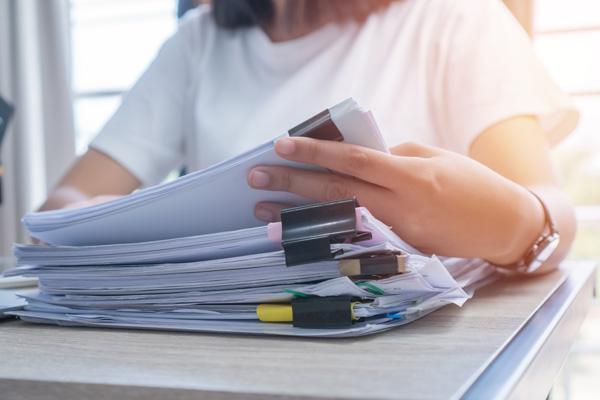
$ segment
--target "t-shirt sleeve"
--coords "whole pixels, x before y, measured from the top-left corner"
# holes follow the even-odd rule
[[[494,124],[509,118],[522,115],[532,115],[538,118],[551,144],[555,144],[571,132],[578,120],[578,114],[570,98],[556,86],[534,53],[531,41],[517,21],[500,0],[457,0],[450,3],[435,50],[438,68],[433,70],[433,96],[437,112],[436,121],[444,147],[467,155],[471,145],[478,135]]]
[[[111,117],[91,143],[90,147],[106,154],[125,167],[146,186],[158,183],[171,171],[181,165],[184,156],[183,151],[184,142],[183,125],[184,99],[190,78],[189,67],[190,48],[185,28],[183,24],[176,33],[164,43],[154,60],[126,95],[116,113]]]

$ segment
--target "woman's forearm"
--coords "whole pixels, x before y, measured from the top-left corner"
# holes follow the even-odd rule
[[[498,237],[498,245],[490,247],[481,257],[497,265],[508,265],[520,261],[542,234],[548,233],[548,226],[542,204],[538,198],[528,191],[533,192],[542,199],[549,211],[560,235],[559,246],[541,270],[546,270],[555,266],[566,257],[575,235],[575,219],[572,207],[559,189],[551,185],[526,188],[520,187],[513,192],[506,191],[505,206],[488,212],[504,215],[500,220],[504,222],[493,228],[497,232],[490,232],[489,237]]]
[[[49,194],[47,199],[39,210],[49,210],[62,208],[75,203],[81,204],[93,198],[106,195],[126,195],[140,186],[140,181],[124,167],[108,156],[94,149],[90,149],[81,157],[75,163],[57,185]]]
[[[537,194],[544,202],[553,218],[560,236],[559,247],[540,270],[546,270],[557,265],[566,256],[575,236],[576,224],[573,207],[561,189],[551,161],[550,150],[545,134],[536,118],[528,116],[522,116],[509,119],[490,127],[477,137],[470,149],[470,156],[494,170],[521,187],[525,191],[529,190]],[[508,233],[513,232],[515,239],[521,243],[521,248],[515,248],[511,258],[529,250],[534,242],[540,235],[542,210],[538,200],[530,193],[529,198],[530,207],[524,206],[520,220],[513,226],[507,225]],[[505,201],[511,202],[510,198]]]

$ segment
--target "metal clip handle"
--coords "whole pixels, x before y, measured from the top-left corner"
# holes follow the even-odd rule
[[[340,260],[339,267],[340,275],[353,277],[376,276],[385,276],[394,275],[406,272],[406,263],[407,255],[400,252],[390,251],[385,251],[381,252],[366,253],[359,256]]]
[[[339,252],[332,252],[331,243],[350,243],[363,240],[367,240],[372,237],[370,232],[358,231],[356,227],[356,213],[355,209],[358,205],[356,199],[327,202],[285,209],[281,212],[282,234],[282,244],[285,254],[287,266],[293,266],[335,257]]]

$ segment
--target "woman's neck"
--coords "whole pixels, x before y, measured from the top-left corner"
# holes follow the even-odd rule
[[[306,35],[316,30],[325,25],[325,21],[310,21],[300,7],[304,6],[303,2],[295,3],[285,0],[273,0],[273,16],[269,25],[263,28],[265,32],[273,42],[282,42],[295,39]],[[295,8],[294,4],[299,4]]]

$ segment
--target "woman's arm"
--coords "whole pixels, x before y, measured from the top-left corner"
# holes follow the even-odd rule
[[[540,272],[555,265],[565,258],[575,237],[576,229],[576,221],[573,207],[570,203],[561,189],[550,156],[550,149],[545,135],[536,119],[532,117],[516,117],[495,125],[483,132],[472,144],[469,155],[474,159],[482,163],[516,183],[534,192],[544,200],[555,222],[560,235],[560,242],[559,246],[546,265],[540,268]]]
[[[527,189],[535,190],[548,204],[561,232],[561,248],[555,253],[550,266],[564,257],[573,239],[574,223],[572,208],[561,194],[553,174],[548,148],[538,123],[534,118],[518,117],[497,124],[483,132],[471,148],[471,158],[441,149],[409,143],[394,147],[391,155],[348,144],[315,140],[304,138],[283,139],[277,142],[276,150],[281,157],[291,160],[319,165],[338,173],[308,171],[282,167],[264,166],[254,168],[249,175],[249,184],[255,188],[289,191],[316,200],[331,200],[355,196],[378,217],[391,226],[404,239],[425,252],[462,257],[480,257],[497,264],[508,264],[518,261],[544,230],[544,217],[542,205]],[[277,215],[281,205],[261,202],[256,209],[257,217],[265,219]]]
[[[77,203],[84,204],[99,196],[112,195],[126,195],[140,186],[140,182],[132,173],[108,156],[94,149],[90,149],[81,157],[75,163],[57,185],[49,194],[47,199],[40,209],[42,211],[63,208],[71,204]]]
[[[183,126],[186,94],[193,79],[190,67],[197,54],[201,40],[197,37],[202,25],[212,23],[210,14],[203,12],[182,22],[176,33],[165,42],[152,62],[123,99],[118,109],[91,143],[91,148],[74,165],[50,193],[41,210],[59,209],[74,204],[79,206],[103,201],[118,195],[126,195],[143,184],[150,185],[161,181],[170,171],[178,166],[183,158]],[[122,160],[122,164],[114,160]],[[199,72],[194,68],[194,74]]]

